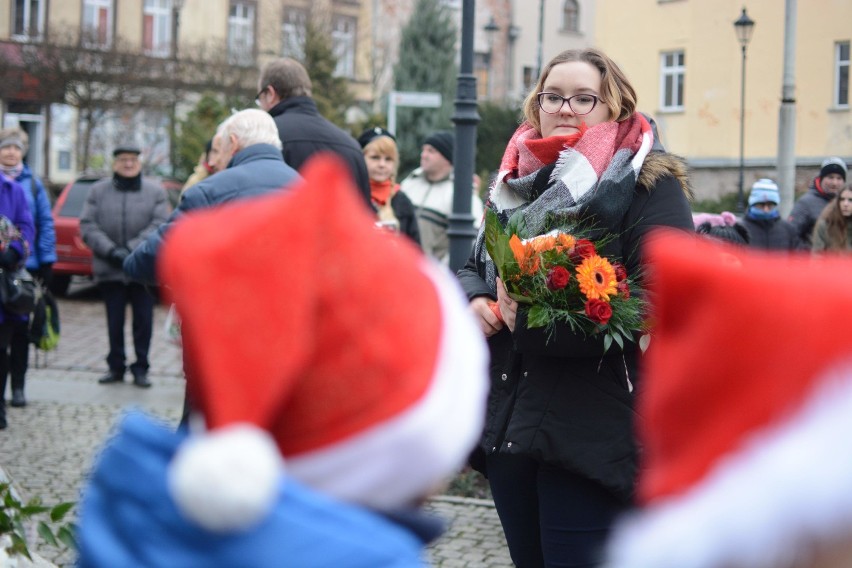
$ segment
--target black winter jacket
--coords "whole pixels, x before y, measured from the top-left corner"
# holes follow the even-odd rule
[[[340,156],[347,164],[353,176],[353,180],[368,205],[370,201],[370,182],[361,147],[353,137],[323,117],[319,112],[313,99],[306,96],[298,96],[283,100],[269,110],[269,114],[274,118],[282,145],[282,154],[285,162],[296,170],[300,170],[305,162],[314,154],[321,151],[331,151]]]
[[[744,226],[748,229],[750,240],[749,245],[754,248],[772,250],[797,250],[802,248],[802,244],[797,232],[793,225],[779,218],[771,219],[753,219],[746,215],[743,220]]]
[[[614,343],[605,355],[601,338],[588,338],[572,333],[566,324],[557,324],[549,341],[544,328],[527,329],[525,308],[520,308],[514,332],[505,329],[489,338],[491,388],[481,449],[487,454],[497,452],[528,455],[544,463],[567,469],[599,483],[628,503],[632,497],[637,469],[637,450],[634,433],[635,414],[633,406],[639,356],[635,344],[627,344],[623,353]],[[685,164],[669,154],[653,153],[646,159],[629,209],[619,225],[609,229],[616,236],[601,252],[622,258],[629,274],[639,274],[641,263],[640,245],[648,232],[659,225],[694,231],[689,204]],[[469,299],[484,295],[494,299],[484,279],[484,271],[473,254],[458,276]]]
[[[802,242],[803,247],[809,250],[811,248],[813,229],[820,214],[830,200],[834,197],[834,193],[825,193],[817,187],[817,179],[815,179],[810,186],[807,192],[798,199],[795,203],[788,219],[797,231],[799,237]]]

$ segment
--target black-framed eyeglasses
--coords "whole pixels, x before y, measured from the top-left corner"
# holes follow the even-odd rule
[[[537,96],[539,106],[544,113],[553,114],[560,112],[566,102],[571,110],[575,115],[584,115],[588,114],[593,110],[600,99],[598,96],[590,94],[578,94],[567,98],[552,92],[541,92]]]
[[[260,106],[261,103],[260,98],[263,93],[269,88],[269,85],[267,85],[258,92],[256,96],[254,101],[256,106]]]

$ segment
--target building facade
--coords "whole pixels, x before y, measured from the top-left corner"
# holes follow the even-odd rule
[[[668,149],[689,159],[698,198],[711,198],[738,191],[740,135],[742,125],[746,192],[758,177],[777,178],[779,124],[784,62],[785,3],[777,0],[750,0],[745,3],[729,0],[597,0],[596,43],[622,66],[638,91],[640,109],[656,117],[663,143]],[[798,3],[795,33],[795,150],[797,173],[796,191],[802,192],[826,156],[839,156],[852,163],[852,112],[849,105],[849,57],[852,34],[852,3],[841,0],[811,0]],[[733,24],[740,16],[744,7],[754,24],[752,36],[746,47],[744,103],[741,107],[742,50]]]
[[[305,30],[309,22],[327,33],[338,61],[334,74],[349,81],[353,108],[372,104],[370,0],[51,0],[0,0],[0,71],[9,79],[0,88],[0,122],[5,126],[19,125],[30,134],[31,148],[26,160],[39,175],[54,183],[64,183],[74,178],[83,168],[102,168],[114,143],[134,141],[146,152],[146,167],[158,173],[168,173],[173,156],[170,140],[176,117],[189,110],[203,90],[245,98],[246,107],[252,104],[259,67],[270,59],[284,55],[300,58],[303,53]]]

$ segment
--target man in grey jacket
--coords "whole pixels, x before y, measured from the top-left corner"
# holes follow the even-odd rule
[[[140,150],[133,146],[119,146],[113,152],[113,176],[95,183],[89,190],[80,221],[81,236],[93,253],[93,272],[105,304],[110,348],[106,360],[110,371],[98,381],[102,384],[122,383],[126,368],[124,337],[126,304],[131,303],[133,318],[132,328],[136,360],[130,366],[134,385],[144,388],[152,386],[147,377],[149,365],[148,356],[152,332],[155,298],[142,283],[131,280],[122,270],[123,261],[147,236],[168,218],[170,208],[166,191],[157,183],[141,176]]]

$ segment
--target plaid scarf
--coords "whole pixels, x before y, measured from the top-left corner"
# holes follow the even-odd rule
[[[507,146],[498,175],[486,205],[494,210],[505,226],[511,216],[517,214],[521,216],[520,226],[526,229],[520,236],[523,240],[557,229],[570,230],[579,226],[597,233],[588,236],[595,238],[617,226],[630,206],[640,170],[654,143],[651,125],[639,112],[635,114],[621,122],[604,122],[580,131],[577,135],[566,137],[554,162],[548,161],[548,139],[543,139],[533,126],[526,122],[518,128]],[[496,294],[496,271],[484,245],[484,223],[478,234],[474,249],[478,267],[484,265],[485,280]],[[539,178],[548,175],[545,185]]]

